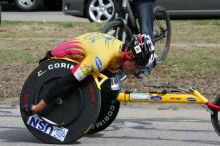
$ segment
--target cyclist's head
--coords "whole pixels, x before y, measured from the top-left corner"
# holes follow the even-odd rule
[[[149,35],[143,35],[139,34],[137,35],[133,35],[133,37],[129,44],[128,43],[126,50],[125,48],[125,52],[127,52],[127,58],[135,61],[137,66],[140,67],[144,67],[149,63],[151,63],[154,59],[154,48],[153,44]],[[133,55],[130,55],[131,54]]]

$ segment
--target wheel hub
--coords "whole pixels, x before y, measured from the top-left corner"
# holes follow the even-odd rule
[[[34,4],[35,0],[20,0],[18,1],[21,6],[26,7],[30,7]]]
[[[113,17],[115,10],[114,4],[112,0],[108,0],[107,2],[103,0],[92,0],[89,6],[89,14],[91,18],[94,22],[104,22],[108,21]]]

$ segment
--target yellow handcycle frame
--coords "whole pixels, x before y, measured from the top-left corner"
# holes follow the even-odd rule
[[[213,103],[208,101],[208,99],[201,94],[197,90],[193,88],[185,89],[173,86],[173,91],[165,90],[158,92],[138,93],[131,92],[129,91],[121,92],[118,97],[117,100],[120,102],[125,102],[136,103],[134,102],[141,103],[171,103],[190,104],[196,104],[207,105],[204,107],[207,107],[209,109],[217,111],[220,111],[220,107],[217,105],[213,104]],[[168,84],[167,86],[169,88],[170,88]]]
[[[120,93],[118,97],[118,101],[123,102],[136,102],[157,103],[177,103],[194,104],[204,104],[208,102],[208,100],[196,90],[192,90],[192,93],[140,93],[124,92]]]

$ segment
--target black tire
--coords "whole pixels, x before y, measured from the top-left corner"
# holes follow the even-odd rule
[[[213,109],[213,114],[211,116],[211,121],[216,133],[220,136],[220,128],[219,117],[220,119],[219,115],[219,111],[214,111]],[[214,104],[220,106],[220,97],[219,97],[215,99]]]
[[[161,6],[158,6],[154,8],[154,34],[155,52],[157,56],[157,63],[161,63],[166,60],[170,48],[171,38],[171,27],[169,14],[168,14],[166,9],[165,8]]]
[[[104,19],[107,17],[105,17],[101,18],[101,21],[96,21],[94,17],[90,14],[89,9],[91,5],[91,3],[95,0],[88,0],[86,3],[85,11],[86,15],[90,22],[106,22],[108,21]],[[115,7],[115,3],[114,2],[116,1],[112,0],[103,0],[104,4],[106,2],[110,2],[114,5],[112,6],[114,7],[107,9],[109,13],[113,16],[108,20],[109,21],[113,19],[114,19],[115,15],[115,11],[116,11]],[[97,12],[96,14],[98,14]]]
[[[29,5],[27,3],[23,3],[23,4],[19,1],[21,0],[15,0],[15,3],[18,8],[23,11],[32,11],[40,9],[42,6],[43,8],[43,0],[32,0],[33,4]]]
[[[111,125],[114,121],[118,114],[120,107],[120,103],[121,102],[117,101],[117,97],[119,93],[119,91],[112,91],[111,93],[111,89],[107,89],[109,88],[110,80],[108,80],[102,85],[101,98],[101,107],[99,115],[95,123],[94,124],[93,129],[92,127],[88,134],[92,134],[97,133],[104,130],[105,129]]]
[[[116,118],[118,114],[120,107],[120,102],[116,100],[114,102],[113,100],[108,102],[103,102],[101,103],[101,107],[99,115],[96,121],[93,126],[88,133],[88,134],[92,134],[100,132],[104,130],[112,124]],[[102,99],[103,101],[103,98]]]
[[[101,104],[101,100],[100,93],[92,77],[89,77],[82,82],[78,90],[74,90],[69,93],[65,94],[65,98],[60,102],[59,98],[50,103],[46,109],[42,113],[38,114],[39,118],[35,121],[35,125],[30,126],[30,120],[32,120],[33,116],[30,117],[25,115],[22,110],[25,107],[29,107],[33,104],[35,104],[42,99],[38,97],[44,97],[48,92],[56,80],[64,76],[70,72],[70,67],[75,65],[75,63],[63,60],[50,60],[42,63],[32,72],[26,81],[23,87],[21,92],[20,101],[21,115],[25,125],[32,134],[39,139],[45,142],[50,143],[62,144],[65,143],[70,143],[77,140],[87,133],[90,129],[96,120],[98,116],[100,110]],[[58,128],[64,127],[64,128],[68,129],[68,132],[63,142],[45,133],[49,129],[45,127],[52,127],[49,132],[50,134],[54,132],[54,123],[56,123]],[[40,125],[40,120],[44,125],[41,129],[45,130],[42,132],[36,127]],[[46,121],[43,117],[53,122],[53,123]],[[61,131],[61,136],[63,136],[63,131]],[[59,130],[58,132],[59,136],[60,136]]]
[[[1,14],[2,10],[1,1],[0,4],[0,26],[1,24],[1,20],[2,22],[1,18]]]
[[[118,20],[115,20],[111,21],[105,25],[103,29],[101,31],[102,33],[106,33],[111,35],[115,37],[120,40],[122,40],[122,33],[124,30],[126,35],[126,39],[128,42],[132,39],[132,35],[133,35],[129,27],[126,26],[125,28],[124,23],[123,25],[122,21]]]
[[[50,10],[62,10],[62,0],[44,0],[43,2],[45,7]]]

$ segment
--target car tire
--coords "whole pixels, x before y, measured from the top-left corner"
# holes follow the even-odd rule
[[[1,24],[1,14],[2,10],[1,3],[0,4],[0,26]]]
[[[44,0],[43,3],[46,8],[50,10],[62,10],[62,0],[53,0],[55,1],[48,0]]]
[[[23,11],[33,11],[41,8],[42,6],[43,8],[43,1],[41,0],[29,0],[23,1],[25,0],[21,1],[23,0],[15,0],[15,3],[18,8]],[[31,3],[26,3],[29,1]]]
[[[100,0],[88,0],[86,4],[86,10],[85,10],[87,18],[90,20],[88,21],[95,22],[101,23],[102,22],[107,22],[113,19],[115,15],[115,5],[114,0],[101,0],[102,3],[100,5]]]

